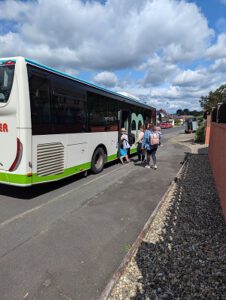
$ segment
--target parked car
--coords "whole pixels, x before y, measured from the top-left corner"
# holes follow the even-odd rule
[[[190,118],[186,120],[185,123],[185,133],[189,133],[196,132],[196,131],[198,127],[198,123],[196,119],[197,118]]]
[[[167,122],[163,122],[165,123],[161,123],[160,126],[161,129],[165,129],[172,128],[173,127],[171,123]]]

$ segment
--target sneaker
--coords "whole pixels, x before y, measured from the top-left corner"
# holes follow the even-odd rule
[[[153,169],[154,167],[155,171],[157,169],[157,165],[154,165]]]
[[[149,168],[150,169],[151,168],[150,165],[146,165],[145,168]]]

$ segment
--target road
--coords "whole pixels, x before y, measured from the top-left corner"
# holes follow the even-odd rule
[[[101,174],[85,177],[81,175],[70,178],[60,182],[24,189],[0,185],[0,290],[1,300],[36,299],[80,299],[85,300],[96,299],[101,292],[129,249],[158,203],[179,169],[188,149],[176,143],[174,137],[182,132],[184,128],[164,129],[163,147],[160,147],[157,153],[158,163],[158,170],[148,169],[136,165],[132,162],[126,165],[110,164]]]

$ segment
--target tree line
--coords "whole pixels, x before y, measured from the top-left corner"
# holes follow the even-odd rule
[[[184,115],[188,116],[187,115],[199,116],[198,115],[202,114],[202,112],[195,110],[190,111],[190,110],[186,108],[184,109],[178,109],[176,112],[176,114],[179,116]]]

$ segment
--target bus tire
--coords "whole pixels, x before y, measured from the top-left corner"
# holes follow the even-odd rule
[[[93,155],[91,163],[91,167],[92,171],[96,174],[100,173],[102,171],[104,167],[106,155],[104,150],[102,150],[104,149],[100,147],[96,149]]]

